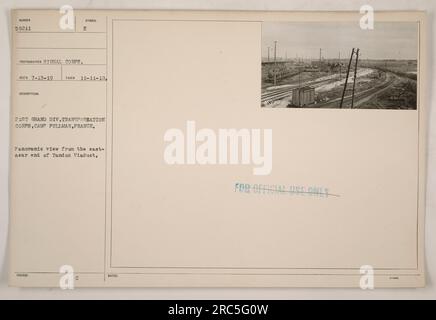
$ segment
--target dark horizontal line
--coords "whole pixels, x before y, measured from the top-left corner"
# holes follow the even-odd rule
[[[145,272],[108,272],[108,274],[137,275],[230,275],[234,276],[243,275],[251,276],[249,275],[260,276],[269,276],[273,275],[284,276],[288,275],[289,276],[361,276],[361,274],[359,273],[352,274],[348,273],[273,273],[269,274],[263,273],[205,273],[185,272],[181,272],[161,273],[153,272],[149,273]],[[15,274],[62,274],[59,272],[48,271],[46,272],[15,272]],[[423,274],[374,274],[374,276],[420,276]],[[73,272],[76,274],[102,274],[105,272]]]
[[[325,273],[284,273],[274,273],[270,274],[258,273],[181,273],[183,272],[177,273],[125,273],[113,272],[113,274],[118,274],[127,275],[131,274],[134,275],[229,275],[236,276],[243,275],[266,276],[270,276],[274,275],[283,276],[355,276],[359,277],[362,275],[359,273],[353,274]],[[374,274],[374,276],[421,276],[421,274]],[[110,275],[112,272],[107,273]]]
[[[244,22],[261,23],[265,21],[257,20],[227,20],[207,19],[157,19],[112,19],[112,21],[142,21],[163,22]]]
[[[17,80],[15,81],[26,82],[106,82],[106,80]]]
[[[80,32],[70,31],[28,31],[30,32],[22,31],[15,31],[16,33],[23,34],[30,34],[50,33],[69,34],[87,34],[85,33],[94,34],[105,34],[106,32],[87,31]]]
[[[106,66],[106,64],[51,64],[45,63],[47,64],[40,63],[42,64],[34,63],[18,63],[15,65],[22,65],[39,66]]]
[[[70,48],[64,47],[66,48],[52,47],[18,47],[15,49],[47,49],[51,50],[56,49],[64,49],[68,50],[73,49],[90,50],[98,49],[98,50],[102,49],[106,50],[108,48],[80,48],[76,47],[74,48]]]
[[[195,267],[189,266],[167,267],[158,266],[154,267],[150,266],[149,267],[137,266],[115,266],[111,265],[110,268],[127,268],[125,269],[133,268],[142,269],[140,268],[147,269],[221,269],[219,270],[226,269],[233,269],[237,270],[241,269],[254,270],[284,270],[288,269],[289,270],[360,270],[360,268],[339,268],[335,267],[315,268],[296,267],[292,268],[282,267]],[[375,268],[372,270],[410,270],[417,271],[417,268]]]
[[[61,272],[47,271],[34,271],[30,272],[15,272],[15,274],[61,274]],[[103,272],[74,272],[74,274],[103,274]]]
[[[260,188],[262,189],[259,189],[260,192],[255,194],[262,194],[261,191],[271,191],[281,193],[301,194],[310,194],[319,195],[323,195],[339,197],[341,196],[337,194],[323,193],[314,192],[304,191],[297,191],[299,192],[288,190],[279,190]]]

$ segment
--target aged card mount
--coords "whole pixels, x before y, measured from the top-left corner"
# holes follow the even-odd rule
[[[71,274],[75,286],[92,287],[359,287],[368,280],[376,287],[420,287],[424,285],[425,123],[426,20],[424,12],[377,12],[373,30],[361,30],[359,12],[252,12],[75,10],[69,13],[52,10],[19,10],[12,11],[12,64],[10,284],[15,286],[44,287],[60,286]]]

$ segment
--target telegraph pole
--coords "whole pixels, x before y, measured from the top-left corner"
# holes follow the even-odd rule
[[[321,75],[321,71],[323,70],[321,70],[322,60],[322,50],[320,47],[319,52],[319,75]]]
[[[277,41],[274,41],[274,86],[276,86],[277,80],[277,69],[276,65],[277,53]]]
[[[347,85],[349,76],[350,69],[354,52],[355,49],[353,47],[352,50],[348,66],[347,71],[345,82],[340,104],[340,108],[344,107],[343,106],[343,102],[345,95]]]
[[[341,61],[340,50],[339,53],[339,82],[341,79]]]
[[[274,64],[276,64],[276,62],[277,54],[276,56],[277,50],[277,41],[274,41]]]
[[[268,51],[268,60],[266,61],[270,62],[270,47],[269,46],[267,47]]]
[[[357,68],[359,53],[359,49],[357,49],[356,53],[356,57],[354,73],[354,79],[352,93],[351,108],[353,108],[354,102],[354,96],[356,80]]]

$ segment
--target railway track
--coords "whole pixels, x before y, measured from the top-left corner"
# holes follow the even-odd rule
[[[355,94],[355,104],[357,108],[360,105],[365,101],[371,98],[371,97],[384,91],[391,86],[394,82],[396,75],[390,73],[386,73],[387,77],[386,81],[382,84],[367,90],[359,92]],[[281,88],[264,92],[261,96],[261,101],[262,105],[267,105],[292,95],[292,90],[298,86],[296,85],[292,85],[285,88]],[[340,102],[341,98],[340,97],[333,100],[327,102],[315,104],[307,107],[324,108],[337,107]],[[305,83],[304,85],[311,85],[315,87],[315,88],[327,83],[337,81],[337,78],[329,78],[331,79],[318,80],[314,80],[310,82]],[[351,100],[351,95],[344,96],[344,103],[349,103]]]
[[[387,73],[387,78],[384,83],[370,89],[356,93],[354,97],[355,101],[355,108],[359,108],[359,105],[368,100],[372,97],[388,89],[392,85],[393,85],[397,76],[391,73]],[[336,108],[339,106],[341,98],[340,97],[333,100],[324,103],[320,103],[308,106],[308,107],[319,108]],[[345,109],[350,107],[347,104],[351,102],[352,95],[347,95],[344,98]]]
[[[262,94],[261,98],[261,102],[264,103],[272,102],[276,101],[291,95],[292,94],[292,90],[297,86],[292,86],[294,87],[289,87],[285,89],[277,90],[276,90],[273,92],[266,94]]]
[[[262,104],[266,104],[271,103],[275,101],[280,100],[288,96],[292,95],[292,91],[293,89],[298,87],[298,85],[291,85],[284,88],[282,88],[271,90],[266,91],[262,93],[261,98],[261,102]],[[330,78],[332,79],[316,80],[310,81],[306,83],[303,84],[305,85],[313,85],[317,86],[327,83],[336,81],[338,80],[334,78]]]

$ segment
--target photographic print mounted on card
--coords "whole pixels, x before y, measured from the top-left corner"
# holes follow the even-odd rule
[[[376,22],[372,29],[362,29],[358,23],[352,22],[263,22],[262,27],[262,87],[261,106],[275,108],[330,108],[383,109],[417,109],[417,88],[419,29],[419,22]]]

